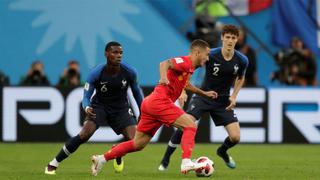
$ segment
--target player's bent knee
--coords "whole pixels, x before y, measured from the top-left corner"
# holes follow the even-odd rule
[[[130,135],[126,138],[130,140],[134,139],[134,135],[130,136]]]
[[[183,124],[183,128],[197,128],[197,126],[195,122],[194,120],[193,122],[193,118],[192,120],[191,115],[187,114],[184,125]]]
[[[183,131],[185,128],[197,128],[197,126],[194,122],[194,124],[192,123],[188,123],[183,125],[181,130]]]
[[[79,135],[80,139],[84,142],[87,142],[89,140],[90,136],[88,134],[82,133],[80,134]]]
[[[124,138],[127,140],[133,140],[135,135],[133,134],[123,134]]]
[[[146,147],[149,141],[145,139],[142,139],[138,140],[134,140],[135,149],[136,151],[140,151]]]
[[[81,140],[84,142],[88,141],[93,134],[96,130],[96,124],[94,122],[90,121],[86,121],[85,120],[84,125],[82,129],[79,134]]]
[[[188,114],[188,115],[191,119],[192,121],[196,122],[198,120],[192,115]]]
[[[92,132],[83,131],[82,130],[79,134],[80,139],[84,142],[87,142],[93,134]]]
[[[240,135],[232,135],[234,136],[229,136],[231,142],[235,143],[239,143],[240,141]]]
[[[190,127],[193,128],[197,128],[197,127],[196,123],[192,123]]]
[[[190,121],[186,124],[185,128],[197,128],[197,126],[195,122],[194,121]]]
[[[135,131],[132,133],[128,133],[127,138],[131,140],[134,139],[135,135]]]
[[[135,150],[138,151],[139,151],[143,150],[145,146],[137,146]]]
[[[136,131],[136,126],[134,125],[130,125],[132,126],[129,126],[122,130],[122,133],[125,138],[125,139],[130,140],[134,139]]]
[[[146,145],[147,144],[139,143],[135,143],[135,149],[136,151],[140,151],[143,150]]]

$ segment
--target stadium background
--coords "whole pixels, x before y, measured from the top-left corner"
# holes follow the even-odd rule
[[[0,40],[1,70],[9,76],[12,86],[16,85],[34,60],[39,59],[44,63],[46,73],[51,83],[56,84],[61,73],[70,59],[75,59],[80,62],[82,81],[88,74],[90,69],[96,65],[105,62],[104,53],[104,46],[107,41],[116,40],[122,43],[124,48],[124,61],[137,69],[139,81],[147,95],[158,80],[158,63],[162,60],[187,53],[189,43],[185,35],[187,31],[194,31],[192,0],[159,1],[125,0],[108,2],[99,0],[93,2],[70,0],[66,1],[34,0],[0,0],[0,7],[1,12],[0,21]],[[274,53],[285,46],[275,45],[272,34],[275,30],[275,21],[281,14],[275,15],[275,4],[279,1],[275,1],[270,6],[256,13],[241,14],[241,16],[222,16],[217,19],[222,23],[234,23],[239,25],[239,19],[268,49],[263,49],[259,43],[249,35],[248,42],[257,52],[257,65],[258,81],[257,96],[247,93],[240,93],[241,100],[238,104],[237,112],[242,125],[242,142],[269,143],[295,142],[300,143],[320,143],[319,97],[319,88],[287,87],[276,82],[270,81],[271,73],[277,69],[272,55],[268,51]],[[1,91],[1,140],[6,141],[62,141],[75,134],[80,127],[81,119],[79,115],[81,111],[77,111],[78,115],[67,117],[70,111],[67,107],[67,98],[73,91],[53,89],[62,102],[55,100],[39,100],[38,95],[34,93],[34,98],[23,99],[32,96],[21,89],[12,87]],[[204,128],[198,136],[198,141],[205,142],[218,142],[223,140],[223,130],[215,130],[209,121],[204,120],[199,124]],[[22,112],[40,109],[52,112],[56,106],[60,106],[60,112],[48,119],[46,114],[38,115],[36,120]],[[100,132],[100,137],[92,138],[93,141],[117,141],[122,138],[114,135],[111,130],[106,128]],[[166,128],[159,132],[155,141],[166,141],[172,129]],[[200,69],[193,77],[192,82],[199,85],[202,78]],[[49,132],[61,131],[59,136],[51,137]],[[82,95],[78,95],[74,107],[78,106]],[[279,87],[284,93],[272,96]],[[281,1],[294,5],[300,5],[291,1]],[[278,96],[282,98],[281,102],[276,102]],[[299,96],[289,95],[293,93],[299,94]],[[20,99],[15,93],[20,94]],[[107,139],[104,134],[109,134]],[[58,103],[54,107],[52,103]],[[279,115],[275,116],[276,111]]]

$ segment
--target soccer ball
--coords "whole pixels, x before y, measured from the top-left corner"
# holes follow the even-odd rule
[[[195,172],[197,177],[208,177],[212,175],[214,171],[214,162],[207,157],[203,156],[199,157],[196,161],[196,163],[201,163],[205,162],[206,164],[206,166],[201,168],[196,169]]]

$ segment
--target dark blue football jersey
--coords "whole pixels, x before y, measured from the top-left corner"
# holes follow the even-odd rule
[[[84,95],[82,105],[84,109],[88,106],[90,106],[93,104],[102,106],[113,111],[121,110],[129,107],[129,102],[127,96],[127,91],[129,86],[131,87],[134,97],[139,107],[140,107],[143,97],[142,92],[138,84],[137,79],[137,74],[132,68],[127,65],[123,64],[120,65],[120,73],[113,75],[107,74],[106,71],[107,64],[102,64],[95,67],[90,73],[85,84],[84,91]],[[95,89],[95,94],[90,101],[90,99],[94,91]]]
[[[231,60],[228,61],[224,59],[221,51],[221,47],[211,49],[209,56],[209,61],[207,62],[205,67],[206,69],[204,80],[201,87],[205,91],[213,90],[217,92],[219,96],[229,96],[231,86],[232,86],[237,76],[244,76],[248,65],[248,61],[247,57],[240,52],[236,50]]]

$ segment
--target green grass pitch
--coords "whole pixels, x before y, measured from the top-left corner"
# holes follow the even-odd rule
[[[123,173],[117,174],[113,171],[112,162],[107,162],[100,174],[96,177],[90,176],[90,167],[91,163],[89,159],[92,154],[100,154],[111,147],[112,144],[94,143],[85,144],[80,147],[78,151],[61,164],[55,176],[49,176],[44,174],[44,168],[48,162],[54,157],[63,144],[61,143],[0,143],[0,179],[120,179],[144,180],[151,179],[159,179],[163,180],[172,179],[198,179],[193,172],[185,175],[179,173],[181,149],[179,148],[172,158],[169,170],[165,172],[158,172],[158,166],[167,144],[151,144],[142,151],[137,153],[130,154],[125,157],[125,169]],[[192,157],[207,156],[213,160],[215,164],[215,171],[213,175],[206,179],[308,179],[320,179],[320,145],[269,145],[247,144],[240,144],[229,151],[237,163],[237,168],[233,170],[228,169],[222,161],[215,153],[218,144],[197,144]]]

